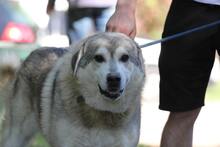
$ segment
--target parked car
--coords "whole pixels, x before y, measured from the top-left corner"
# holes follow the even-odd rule
[[[16,1],[4,0],[5,1],[0,1],[0,55],[1,55],[5,52],[13,52],[15,53],[23,59],[34,49],[37,47],[37,28],[33,21],[27,16]]]

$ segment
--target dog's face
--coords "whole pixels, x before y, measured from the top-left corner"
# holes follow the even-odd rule
[[[129,55],[128,51],[124,48],[119,48],[116,50],[112,50],[112,51],[104,47],[100,47],[102,48],[98,48],[94,56],[94,60],[91,65],[92,65],[93,69],[95,69],[97,82],[99,89],[100,93],[104,96],[104,98],[112,100],[118,100],[127,86],[128,81],[130,81],[131,75],[133,69],[131,65],[130,63],[129,65]]]
[[[81,50],[82,56],[77,64],[78,64],[77,71],[76,75],[78,79],[81,86],[81,92],[87,104],[97,109],[106,111],[117,112],[123,112],[127,110],[129,106],[133,103],[140,93],[144,78],[144,72],[142,60],[142,56],[140,50],[134,42],[130,39],[124,35],[117,33],[102,33],[91,37],[84,41],[83,45],[83,49]]]

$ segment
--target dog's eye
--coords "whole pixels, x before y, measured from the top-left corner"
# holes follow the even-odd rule
[[[95,55],[94,57],[95,61],[100,63],[105,61],[104,57],[101,55]]]
[[[125,62],[127,62],[129,58],[129,56],[125,54],[121,56],[120,61]]]

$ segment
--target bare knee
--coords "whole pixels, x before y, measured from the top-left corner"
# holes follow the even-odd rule
[[[169,116],[168,121],[175,123],[181,123],[190,124],[194,124],[194,123],[198,116],[201,109],[202,108],[198,108],[193,110],[182,112],[171,112]]]

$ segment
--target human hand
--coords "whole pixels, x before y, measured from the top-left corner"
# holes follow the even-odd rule
[[[107,23],[106,27],[106,31],[109,32],[118,32],[123,33],[132,38],[134,38],[136,35],[136,26],[135,11],[134,11],[130,9],[125,7],[121,7],[121,8],[116,9],[115,13],[113,14]]]

